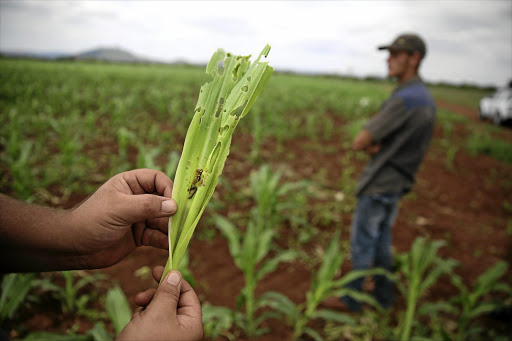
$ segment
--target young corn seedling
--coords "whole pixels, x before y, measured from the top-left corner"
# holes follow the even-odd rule
[[[256,205],[253,209],[259,229],[264,225],[271,229],[278,228],[281,223],[285,220],[289,220],[293,227],[307,225],[307,217],[305,217],[303,208],[306,203],[305,193],[306,187],[309,183],[305,181],[285,182],[280,181],[284,170],[273,171],[269,164],[264,164],[256,171],[252,171],[250,175],[250,181],[252,196],[254,198]]]
[[[230,341],[236,340],[238,335],[230,332],[236,318],[236,313],[228,307],[220,306],[214,306],[208,303],[202,305],[203,330],[206,338],[215,339],[219,338],[221,336],[225,338]]]
[[[507,263],[503,261],[499,261],[495,266],[489,269],[481,275],[478,278],[472,289],[472,290],[464,285],[461,277],[457,275],[452,275],[451,279],[453,284],[460,290],[460,295],[456,297],[451,301],[460,307],[457,316],[459,316],[458,321],[457,334],[454,340],[469,340],[476,336],[484,328],[477,327],[475,323],[471,323],[471,321],[485,314],[489,313],[498,309],[504,302],[493,302],[489,300],[484,300],[485,296],[493,292],[502,292],[510,297],[512,296],[512,288],[504,282],[498,282],[499,278],[504,275],[508,268]]]
[[[274,69],[265,62],[259,61],[263,56],[267,57],[271,47],[267,45],[256,60],[250,65],[249,56],[236,56],[226,53],[220,49],[214,53],[205,71],[213,79],[201,87],[199,96],[192,121],[187,132],[181,156],[174,181],[172,196],[178,205],[178,210],[169,220],[169,257],[162,278],[172,269],[178,269],[180,262],[192,236],[193,232],[213,193],[227,157],[233,133],[240,119],[246,115],[263,89]],[[219,63],[223,63],[223,68],[219,69]]]
[[[30,289],[32,288],[35,275],[33,272],[28,274],[9,274],[4,277],[1,284],[0,303],[0,322],[4,322],[4,320],[11,319],[13,318],[16,312],[22,305]]]
[[[245,286],[242,290],[237,300],[237,306],[245,306],[245,316],[238,314],[234,315],[237,323],[242,330],[250,337],[261,335],[267,331],[259,327],[265,319],[272,316],[264,313],[257,317],[255,315],[257,310],[263,306],[262,301],[255,297],[255,292],[258,282],[266,275],[274,271],[281,262],[290,262],[296,258],[295,252],[289,250],[277,253],[274,257],[267,258],[267,256],[271,249],[273,239],[276,233],[276,230],[265,227],[261,230],[256,223],[256,218],[249,220],[247,230],[243,233],[236,228],[234,224],[221,216],[214,217],[217,226],[221,231],[228,241],[229,249],[236,265],[243,273],[245,281]]]
[[[431,242],[422,237],[418,237],[414,242],[409,253],[402,254],[397,257],[398,262],[401,266],[400,274],[402,278],[396,281],[398,288],[406,299],[406,310],[405,315],[401,320],[400,324],[397,329],[396,339],[403,341],[410,340],[416,313],[416,309],[420,299],[426,292],[438,279],[443,274],[451,273],[453,269],[457,264],[453,259],[443,259],[437,256],[437,251],[445,244],[444,241],[435,241]]]
[[[118,334],[122,331],[125,326],[129,323],[132,316],[132,312],[127,299],[122,289],[118,285],[117,287],[112,288],[107,292],[105,306],[108,316],[109,316],[114,327],[115,333]]]
[[[293,340],[300,340],[305,334],[315,340],[323,340],[320,334],[315,330],[307,326],[308,322],[314,319],[320,318],[326,321],[331,321],[347,325],[355,325],[356,321],[347,314],[327,309],[318,309],[321,302],[327,298],[333,296],[339,297],[346,295],[350,296],[356,299],[370,304],[378,308],[378,303],[368,294],[358,292],[344,288],[348,283],[357,278],[374,274],[388,275],[384,269],[376,269],[352,271],[339,279],[335,279],[336,274],[340,271],[344,258],[343,252],[340,250],[339,243],[340,233],[338,232],[332,239],[323,257],[323,261],[317,273],[313,276],[312,280],[311,287],[306,294],[306,301],[302,304],[296,304],[290,300],[287,296],[277,292],[267,292],[261,297],[264,304],[272,308],[285,316],[289,325],[293,326],[294,330],[293,335]]]
[[[454,273],[450,276],[452,284],[459,290],[459,294],[447,300],[423,303],[418,309],[418,315],[428,316],[429,320],[428,324],[417,324],[420,337],[416,336],[412,339],[429,339],[450,341],[499,339],[494,328],[486,328],[478,322],[482,315],[499,313],[506,306],[506,302],[497,297],[491,298],[489,294],[501,292],[507,297],[512,297],[512,289],[507,283],[498,281],[506,272],[508,267],[505,261],[500,261],[480,275],[472,287],[467,287],[460,276]]]
[[[106,277],[103,273],[87,274],[82,271],[61,271],[60,273],[64,279],[64,288],[57,286],[53,295],[61,302],[61,308],[64,313],[74,313],[78,315],[89,316],[94,315],[94,310],[88,308],[89,303],[94,300],[98,294],[96,290],[84,290],[88,284],[97,285],[99,281],[106,279]]]

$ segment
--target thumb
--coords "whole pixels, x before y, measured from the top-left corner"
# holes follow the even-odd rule
[[[128,204],[122,206],[122,215],[128,223],[133,223],[142,221],[149,219],[163,217],[167,217],[175,213],[177,208],[176,202],[172,199],[156,195],[149,194],[131,195],[126,194],[126,198],[120,199]]]
[[[178,304],[180,297],[182,278],[180,272],[173,270],[167,276],[160,284],[152,300],[147,309],[149,311],[157,316],[168,316],[172,318],[176,318]]]

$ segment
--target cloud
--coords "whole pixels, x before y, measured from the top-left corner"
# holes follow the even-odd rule
[[[422,70],[426,80],[504,84],[512,75],[512,1],[504,1],[239,1],[72,1],[0,1],[0,50],[22,49],[77,52],[102,45],[119,46],[139,54],[167,61],[182,59],[204,63],[219,46],[237,54],[257,54],[266,43],[271,43],[273,49],[270,60],[277,68],[321,72],[343,72],[350,70],[359,75],[378,74],[384,76],[386,55],[376,50],[377,45],[390,42],[399,32],[416,31],[426,39],[429,51]]]

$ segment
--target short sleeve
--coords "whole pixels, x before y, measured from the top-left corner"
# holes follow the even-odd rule
[[[372,136],[372,137],[375,142],[380,142],[401,127],[408,119],[408,111],[402,99],[398,97],[392,97],[384,103],[378,113],[364,125],[364,128],[368,130]]]

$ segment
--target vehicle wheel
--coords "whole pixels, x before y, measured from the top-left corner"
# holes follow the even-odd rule
[[[493,120],[494,124],[499,126],[500,124],[501,126],[502,122],[499,112],[497,112],[499,111],[495,112],[493,116]]]

